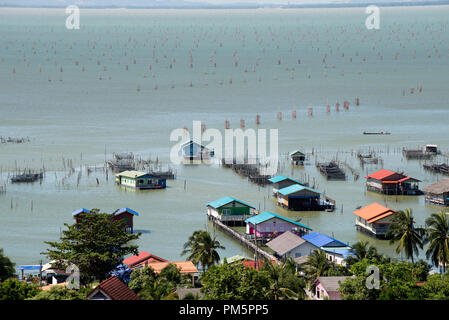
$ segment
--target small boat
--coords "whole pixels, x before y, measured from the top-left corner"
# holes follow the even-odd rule
[[[392,133],[388,132],[381,131],[379,132],[368,132],[364,131],[363,134],[366,135],[389,135]]]

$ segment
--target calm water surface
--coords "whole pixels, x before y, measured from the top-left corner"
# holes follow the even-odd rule
[[[194,230],[209,228],[205,213],[205,203],[228,194],[260,208],[302,221],[316,231],[332,235],[345,242],[368,240],[390,255],[397,256],[388,242],[371,239],[355,230],[354,208],[376,201],[395,209],[412,207],[419,225],[437,208],[425,205],[422,197],[387,197],[365,192],[363,177],[382,166],[361,167],[353,152],[374,149],[383,160],[383,168],[402,171],[422,181],[421,188],[441,178],[423,171],[422,162],[403,159],[400,149],[434,143],[445,153],[449,152],[449,103],[447,98],[449,66],[449,7],[413,7],[409,8],[381,8],[381,30],[366,30],[364,8],[342,9],[168,11],[164,10],[81,10],[81,30],[66,30],[64,10],[0,9],[0,136],[29,137],[31,141],[24,144],[0,144],[0,184],[7,183],[7,192],[0,195],[0,246],[18,264],[34,264],[45,258],[39,253],[46,249],[45,241],[57,240],[65,223],[73,223],[71,212],[81,207],[96,208],[108,212],[128,206],[141,214],[135,220],[135,229],[144,232],[138,242],[139,248],[171,260],[181,260],[182,245]],[[248,128],[255,128],[256,113],[262,117],[259,128],[278,129],[281,158],[294,149],[304,150],[309,156],[304,168],[292,168],[283,160],[279,172],[300,179],[307,179],[338,202],[336,212],[288,212],[277,207],[268,187],[259,187],[220,166],[176,166],[177,180],[169,181],[166,191],[130,192],[116,187],[111,173],[108,180],[102,171],[87,174],[85,166],[100,166],[116,152],[129,152],[168,164],[171,145],[170,132],[175,128],[192,127],[192,120],[201,120],[207,127],[223,130],[225,119],[236,129],[243,118]],[[356,180],[347,168],[348,180],[327,182],[315,168],[315,161],[328,161],[334,158],[344,161],[362,177]],[[9,179],[15,170],[26,168],[37,170],[44,167],[47,173],[41,184],[10,184]],[[250,254],[218,231],[217,236],[226,248],[220,255]],[[364,131],[390,131],[392,135],[364,136]],[[67,160],[72,162],[77,172],[68,175]],[[349,111],[343,110],[343,100],[351,101]],[[275,119],[278,111],[283,113],[283,121]],[[325,114],[326,103],[331,106],[331,114]],[[298,118],[292,120],[291,111],[296,109]],[[360,97],[360,106],[354,106],[355,97]],[[309,107],[313,108],[313,117],[306,115]],[[448,157],[442,156],[436,161],[445,163]],[[334,110],[337,102],[341,105],[338,113]]]

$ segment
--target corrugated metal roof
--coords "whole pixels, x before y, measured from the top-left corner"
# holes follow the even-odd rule
[[[311,233],[303,236],[302,238],[307,241],[319,248],[323,247],[333,242],[337,242],[339,244],[344,247],[347,247],[348,245],[342,242],[323,234],[321,234],[317,232],[313,232]]]
[[[298,222],[289,219],[270,212],[265,211],[255,216],[249,218],[245,220],[245,223],[251,223],[255,225],[262,223],[273,218],[278,218],[280,219],[291,223],[302,227],[307,229],[312,230],[312,229]]]
[[[279,175],[269,179],[267,180],[273,183],[276,183],[281,182],[287,180],[289,180],[296,183],[300,185],[304,185],[302,183],[296,180],[290,178],[283,175]]]
[[[319,194],[321,194],[322,193],[318,191],[308,187],[302,186],[304,185],[295,184],[278,190],[278,193],[280,193],[283,195],[287,195],[303,190],[307,190],[314,193]]]
[[[83,208],[81,208],[77,210],[73,212],[72,211],[72,216],[75,216],[83,212],[86,213],[90,213],[90,210]]]
[[[383,206],[377,203],[373,203],[353,212],[353,214],[354,214],[366,220],[370,223],[374,222],[380,219],[393,214],[395,213],[395,211],[386,207]]]
[[[345,281],[348,277],[349,276],[331,276],[327,277],[318,277],[317,279],[328,293],[331,292],[338,292],[341,283]]]
[[[380,170],[369,175],[364,178],[370,178],[378,180],[381,180],[386,178],[392,175],[396,174],[397,173],[389,170],[383,169]]]
[[[290,231],[287,231],[270,241],[266,243],[266,245],[280,255],[283,255],[296,248],[300,245],[307,241],[304,240],[304,239]]]
[[[255,209],[254,207],[241,201],[229,196],[226,196],[224,197],[208,203],[207,202],[206,206],[210,206],[216,209],[221,207],[231,202],[235,201],[239,203],[249,207]]]
[[[127,207],[123,208],[122,208],[112,213],[115,215],[118,215],[124,212],[128,212],[133,214],[137,216],[139,216],[139,213],[129,208],[125,208]]]
[[[128,171],[124,171],[117,174],[116,176],[121,176],[131,178],[136,178],[141,177],[145,175],[150,175],[148,176],[154,177],[152,174],[139,171],[133,170],[126,170]]]

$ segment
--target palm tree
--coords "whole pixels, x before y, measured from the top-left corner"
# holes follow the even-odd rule
[[[425,233],[425,229],[415,227],[415,221],[412,213],[412,209],[408,209],[399,211],[393,216],[392,221],[390,228],[385,236],[390,238],[390,244],[398,242],[398,245],[396,249],[396,253],[404,252],[407,258],[411,258],[413,264],[414,262],[414,255],[418,255],[419,249],[423,248],[424,237]]]
[[[318,248],[312,252],[309,256],[307,261],[304,265],[304,269],[306,276],[309,281],[309,285],[313,292],[315,291],[316,285],[316,279],[321,276],[325,276],[328,275],[334,266],[326,257],[326,253]]]
[[[289,274],[292,275],[297,276],[296,271],[293,265],[293,270],[290,263],[279,264],[277,263],[265,262],[262,266],[262,270],[268,272],[270,279],[270,287],[267,292],[266,296],[273,297],[274,300],[287,299],[297,299],[300,295],[302,298],[303,294],[300,292],[297,293],[291,289],[285,286],[285,281],[283,281]]]
[[[220,261],[220,257],[216,249],[226,249],[219,242],[216,238],[212,238],[209,232],[204,230],[197,230],[190,236],[188,240],[184,245],[181,255],[189,254],[190,255],[186,258],[192,261],[196,265],[202,264],[201,265],[204,271],[209,267]]]
[[[442,266],[443,270],[443,274],[446,270],[446,267],[449,263],[449,219],[446,212],[440,212],[438,213],[434,213],[426,220],[427,232],[426,242],[430,242],[426,252],[426,256],[427,258],[431,257],[431,259],[435,266]]]

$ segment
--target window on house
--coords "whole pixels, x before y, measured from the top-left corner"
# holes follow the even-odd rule
[[[231,210],[229,209],[223,209],[222,213],[226,215],[229,215],[231,212]]]
[[[320,298],[320,289],[318,288],[316,288],[316,294],[317,298]]]
[[[295,258],[302,256],[301,255],[301,253],[300,252],[296,252],[295,254]]]
[[[285,231],[283,226],[280,226],[280,230],[279,228],[280,232],[284,232]]]
[[[270,232],[271,230],[270,226],[266,226],[265,230],[266,232]]]

